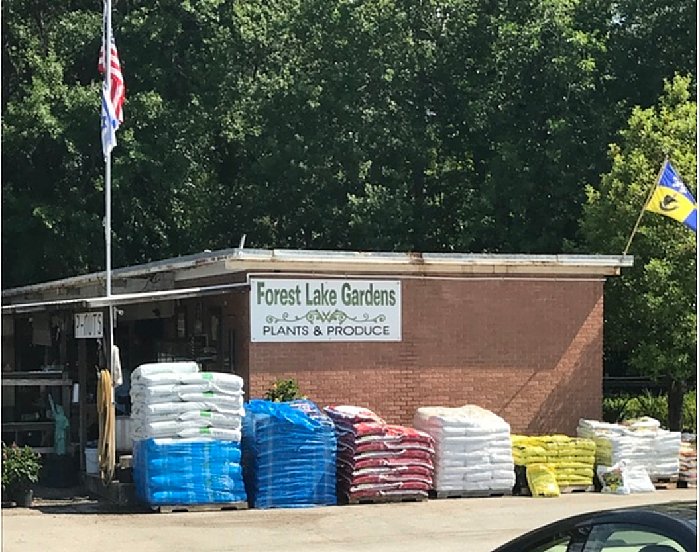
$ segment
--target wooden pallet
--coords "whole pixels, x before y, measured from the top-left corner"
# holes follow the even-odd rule
[[[353,505],[360,504],[377,504],[386,503],[409,502],[420,502],[425,501],[429,498],[422,494],[416,494],[414,495],[389,495],[372,497],[350,498],[347,500],[347,504]]]
[[[660,478],[651,478],[652,482],[657,490],[678,489],[678,477]]]
[[[569,485],[559,487],[560,494],[567,494],[583,492],[592,492],[596,491],[595,485]],[[519,487],[514,490],[514,495],[525,496],[532,496],[531,492],[529,487]]]
[[[593,492],[595,489],[594,485],[575,485],[563,486],[559,488],[560,494],[566,494],[582,492]]]
[[[433,491],[429,493],[430,498],[444,499],[445,498],[485,498],[492,497],[513,496],[513,489],[507,489],[505,490],[455,490]]]
[[[248,509],[248,502],[244,501],[239,502],[202,504],[180,505],[172,505],[152,506],[151,509],[156,512],[163,513],[186,512],[205,512],[216,511],[239,510],[243,510]]]

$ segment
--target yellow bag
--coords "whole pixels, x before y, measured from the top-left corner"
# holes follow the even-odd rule
[[[526,476],[529,488],[533,497],[558,497],[560,493],[554,470],[548,464],[532,464],[527,466],[526,471]]]

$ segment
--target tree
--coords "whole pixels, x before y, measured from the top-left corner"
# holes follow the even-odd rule
[[[674,70],[687,71],[695,58],[693,41],[677,39],[692,34],[695,26],[691,1],[520,0],[515,2],[468,0],[248,0],[160,0],[150,3],[122,0],[114,3],[113,23],[127,88],[125,116],[113,158],[112,189],[113,263],[115,267],[237,244],[245,232],[250,247],[419,251],[559,253],[564,243],[575,240],[585,194],[581,182],[593,182],[609,168],[605,150],[635,102],[647,107]],[[104,269],[103,168],[99,143],[99,79],[95,64],[100,42],[100,9],[92,0],[53,2],[6,0],[2,3],[3,48],[2,85],[3,287],[9,287]]]
[[[611,281],[607,291],[606,347],[625,356],[636,371],[665,383],[668,389],[669,423],[671,429],[680,429],[683,391],[696,377],[696,260],[695,233],[669,218],[647,212],[642,218],[630,250],[635,258],[634,267],[625,271],[621,278]],[[588,201],[584,209],[582,228],[586,241],[593,250],[602,253],[622,252],[665,154],[669,156],[673,165],[695,197],[696,165],[696,103],[691,98],[691,78],[678,76],[666,83],[657,106],[634,110],[625,129],[621,131],[619,143],[610,146],[611,171],[604,175],[599,190],[587,187]]]

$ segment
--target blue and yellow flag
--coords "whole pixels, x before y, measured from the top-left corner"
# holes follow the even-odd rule
[[[646,206],[646,210],[670,217],[684,224],[697,233],[697,205],[692,195],[671,165],[669,161],[665,161],[660,177],[652,196]]]

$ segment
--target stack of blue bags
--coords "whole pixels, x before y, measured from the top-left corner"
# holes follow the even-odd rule
[[[335,429],[332,420],[311,401],[301,400],[279,403],[262,400],[251,400],[246,406],[242,436],[244,476],[249,499],[255,508],[286,507],[301,507],[336,504],[336,444]]]
[[[151,438],[134,442],[133,461],[134,484],[137,496],[140,500],[152,506],[209,504],[239,502],[247,501],[242,476],[240,443],[233,441],[217,440],[158,438]]]

